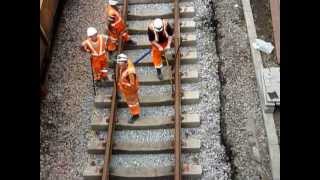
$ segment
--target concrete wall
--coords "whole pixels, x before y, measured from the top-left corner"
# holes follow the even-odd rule
[[[43,66],[43,60],[45,55],[45,51],[47,47],[46,46],[44,41],[41,35],[40,36],[40,70],[44,68],[42,68]],[[40,75],[41,77],[41,73],[40,71]]]

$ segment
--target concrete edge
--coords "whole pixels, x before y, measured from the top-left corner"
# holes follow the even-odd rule
[[[264,110],[265,100],[263,93],[263,89],[264,87],[262,83],[262,71],[263,67],[261,55],[259,51],[253,48],[253,43],[257,37],[253,16],[251,7],[250,0],[242,0],[243,10],[247,27],[247,32],[251,50],[251,55],[254,65],[257,81],[258,88],[259,92],[258,92],[260,100],[262,107],[263,118],[265,126],[268,142],[269,155],[270,159],[270,163],[272,175],[273,180],[280,180],[280,148],[278,142],[274,121],[272,113],[267,114]]]

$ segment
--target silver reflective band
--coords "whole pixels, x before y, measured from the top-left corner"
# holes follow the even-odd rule
[[[134,107],[139,105],[139,102],[136,103],[132,105],[130,105],[128,104],[129,107]]]

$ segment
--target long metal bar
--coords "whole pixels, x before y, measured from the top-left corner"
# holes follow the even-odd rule
[[[112,96],[111,113],[110,111],[109,124],[108,129],[106,146],[104,162],[102,177],[102,180],[107,180],[111,179],[110,176],[110,163],[112,155],[112,143],[113,132],[115,128],[115,124],[117,116],[116,117],[117,111],[117,82],[118,80],[119,68],[117,64],[115,66],[115,73],[114,71],[115,80],[113,84]],[[128,0],[124,0],[124,4],[122,12],[122,17],[124,21],[125,22],[126,22],[128,9]],[[120,40],[118,48],[118,53],[121,53],[123,46],[122,38],[120,36]],[[108,53],[107,56],[109,57]],[[105,120],[108,121],[108,120],[109,119]]]
[[[277,63],[280,64],[280,0],[270,0],[270,6],[272,19],[272,23],[274,36],[275,45],[276,53]]]
[[[174,45],[176,54],[175,55],[175,72],[174,76],[175,90],[174,98],[175,118],[175,130],[174,137],[175,141],[174,145],[175,159],[174,180],[181,180],[181,169],[182,171],[181,162],[181,84],[180,63],[180,17],[179,0],[174,0]]]

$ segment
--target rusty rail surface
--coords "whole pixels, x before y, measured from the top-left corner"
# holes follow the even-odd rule
[[[112,153],[112,143],[113,132],[115,128],[115,126],[117,115],[117,83],[119,71],[119,67],[115,62],[115,68],[114,77],[115,79],[113,85],[112,96],[111,109],[109,119],[106,119],[107,122],[109,122],[108,129],[107,137],[105,154],[104,161],[102,177],[102,180],[107,180],[111,179],[110,176],[110,164]],[[122,16],[125,23],[126,23],[128,10],[128,0],[124,0],[123,3]],[[119,54],[123,50],[123,46],[122,37],[120,37],[120,39],[118,47],[118,52]],[[108,60],[109,56],[107,51]],[[108,19],[108,17],[105,18]]]
[[[180,42],[181,44],[180,37],[180,15],[179,0],[174,0],[174,45],[176,54],[175,55],[175,62],[174,81],[175,85],[174,96],[175,119],[174,141],[175,164],[174,175],[174,179],[177,180],[181,180],[181,148],[181,84],[180,63]]]
[[[276,55],[277,63],[280,64],[280,0],[270,0],[270,5],[272,20],[273,31],[274,35],[275,47],[276,51]]]

